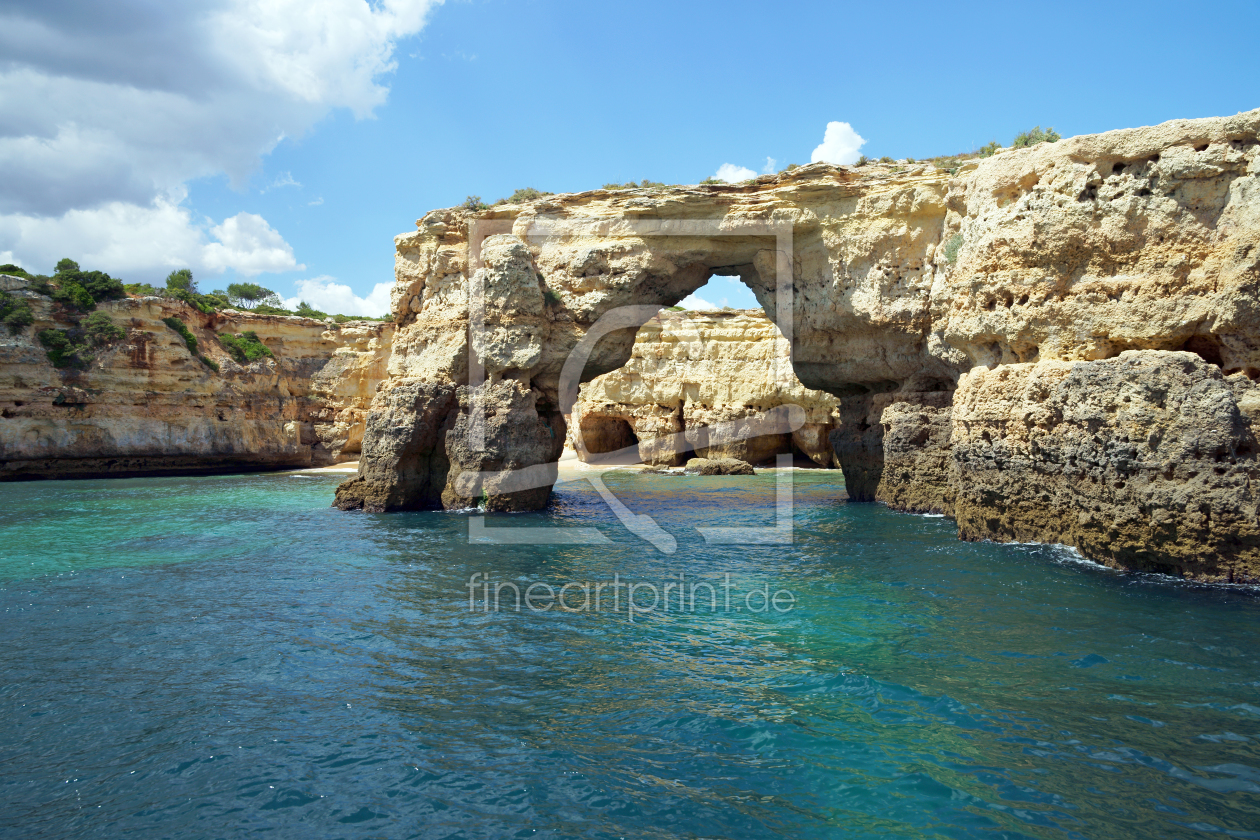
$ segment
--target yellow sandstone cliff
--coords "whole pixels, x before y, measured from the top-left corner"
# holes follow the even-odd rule
[[[54,368],[36,335],[43,329],[72,327],[70,315],[47,298],[25,289],[25,281],[9,277],[9,294],[27,299],[37,322],[14,335],[0,328],[0,479],[102,476],[167,472],[188,472],[317,465],[352,459],[357,455],[368,405],[385,373],[392,325],[358,321],[337,325],[303,318],[259,315],[233,310],[204,314],[177,300],[151,297],[102,302],[97,308],[126,333],[124,339],[96,350],[92,362],[83,370]],[[240,365],[220,345],[217,334],[254,331],[275,356]],[[219,367],[217,372],[192,353],[182,337],[162,319],[178,318],[197,339],[199,353]]]

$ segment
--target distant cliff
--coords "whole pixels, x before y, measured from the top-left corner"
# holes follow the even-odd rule
[[[379,322],[357,321],[337,325],[303,318],[261,315],[229,310],[205,314],[180,301],[156,297],[103,301],[96,308],[116,329],[114,338],[84,352],[91,359],[79,366],[54,367],[38,334],[51,329],[73,336],[84,321],[83,315],[30,290],[26,280],[7,276],[2,284],[10,300],[24,300],[31,308],[35,323],[15,331],[0,328],[0,480],[231,470],[327,464],[357,457],[368,405],[385,372],[393,326]],[[240,364],[218,337],[253,332],[273,354]],[[180,326],[196,341],[197,353],[192,352]]]
[[[839,399],[830,394],[804,387],[792,371],[785,340],[763,310],[664,311],[640,327],[628,363],[583,385],[570,421],[570,434],[583,461],[635,446],[643,463],[671,466],[682,465],[689,451],[700,457],[734,457],[753,462],[796,451],[824,466],[834,466],[834,455],[828,436],[838,424]],[[804,425],[794,431],[755,435],[750,423],[766,411],[789,404],[804,408]]]

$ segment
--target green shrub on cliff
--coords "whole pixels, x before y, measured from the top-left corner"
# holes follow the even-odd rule
[[[478,212],[489,209],[489,205],[485,204],[481,197],[476,195],[468,195],[460,208],[470,212]]]
[[[91,295],[83,286],[71,280],[61,280],[58,285],[51,288],[51,297],[56,301],[67,307],[84,311],[89,311],[95,308],[96,302]]]
[[[6,264],[0,265],[0,274],[22,277],[28,277],[32,276],[18,265],[10,263]]]
[[[147,283],[133,283],[124,285],[124,290],[129,294],[139,296],[156,296],[160,295],[160,290]]]
[[[323,320],[329,317],[327,313],[316,309],[305,301],[300,301],[295,311],[296,315],[315,319],[319,320]]]
[[[240,364],[245,365],[266,357],[274,358],[274,354],[261,340],[254,331],[247,331],[238,335],[226,334],[219,334],[218,338],[226,351]]]
[[[198,343],[196,336],[192,334],[183,321],[175,317],[167,317],[162,319],[165,324],[180,335],[183,339],[190,353],[195,356],[197,355]]]
[[[98,347],[121,341],[126,335],[125,330],[118,326],[103,312],[97,311],[85,319],[80,325],[89,344]]]
[[[945,248],[945,257],[948,263],[952,264],[956,262],[958,252],[964,241],[964,237],[959,233],[955,233],[947,242]]]
[[[23,298],[4,292],[0,292],[0,319],[8,328],[11,334],[16,335],[24,328],[34,323],[33,312],[28,302]]]
[[[539,190],[532,188],[521,188],[514,191],[511,196],[496,201],[495,205],[524,203],[536,200],[553,194],[554,193]]]
[[[1062,137],[1051,127],[1043,131],[1039,125],[1030,130],[1019,133],[1015,138],[1012,145],[1013,148],[1029,147],[1044,142],[1056,142]]]
[[[49,358],[55,368],[86,368],[93,358],[88,345],[83,339],[82,330],[45,329],[38,334],[39,341],[45,348]]]

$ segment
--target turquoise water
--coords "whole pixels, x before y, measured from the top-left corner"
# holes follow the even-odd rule
[[[793,546],[708,546],[692,526],[770,524],[775,476],[706,479],[606,474],[608,483],[634,512],[651,515],[679,540],[676,554],[664,555],[622,528],[586,482],[562,485],[549,512],[491,519],[492,527],[594,526],[610,541],[592,546],[469,545],[467,513],[344,514],[328,508],[338,476],[259,475],[0,485],[0,835],[7,837],[833,838],[837,837],[1123,838],[1260,837],[1260,601],[1255,593],[1119,574],[1081,563],[1065,548],[958,543],[951,521],[841,503],[837,472],[797,472]],[[793,593],[791,611],[672,610],[628,617],[622,612],[485,611],[466,585],[475,572],[499,582],[636,581],[733,581],[737,594],[763,586]]]

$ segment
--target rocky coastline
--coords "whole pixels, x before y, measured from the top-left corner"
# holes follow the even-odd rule
[[[579,378],[585,383],[634,361],[635,328],[719,274],[738,274],[788,338],[792,370],[802,387],[837,399],[826,436],[853,500],[881,500],[898,509],[952,514],[964,539],[1059,541],[1102,563],[1214,581],[1260,581],[1254,422],[1260,364],[1260,110],[1229,117],[1186,120],[1005,150],[948,171],[914,163],[837,167],[819,163],[737,184],[590,191],[478,211],[436,210],[396,239],[395,336],[388,372],[366,424],[359,476],[338,489],[337,506],[377,511],[461,505],[482,497],[491,510],[535,509],[545,503],[573,403],[564,363],[576,349],[585,355]],[[643,445],[663,431],[686,433],[686,421],[629,395],[578,411],[600,448],[636,444],[652,463],[677,462],[679,451]],[[600,317],[632,309],[649,313],[619,328],[602,330]],[[485,432],[483,448],[464,441],[472,427]],[[531,474],[529,488],[509,476]]]
[[[204,473],[328,465],[357,458],[370,401],[384,375],[393,325],[367,321],[337,323],[232,310],[204,313],[178,299],[137,296],[101,302],[96,308],[121,330],[121,338],[95,350],[91,364],[57,369],[36,337],[42,329],[73,327],[74,315],[47,297],[28,290],[24,278],[6,277],[7,293],[29,302],[35,323],[19,332],[0,331],[0,480]],[[273,355],[241,365],[220,343],[218,335],[254,332]],[[196,341],[197,353],[171,324],[179,322]]]

